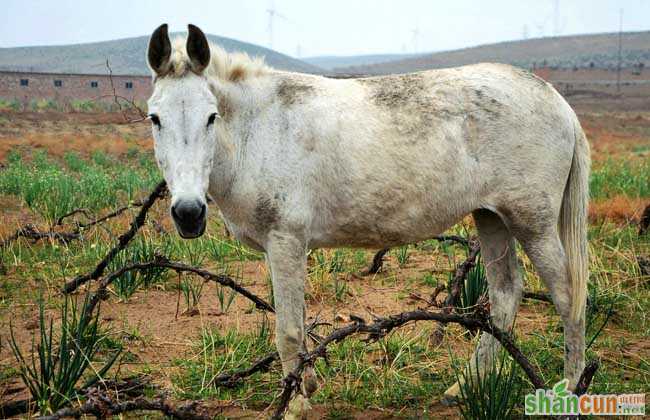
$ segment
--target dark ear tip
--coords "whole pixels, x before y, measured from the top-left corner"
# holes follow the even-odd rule
[[[168,30],[168,25],[167,23],[163,23],[157,28],[156,29],[154,32],[160,32],[164,34],[166,34]]]

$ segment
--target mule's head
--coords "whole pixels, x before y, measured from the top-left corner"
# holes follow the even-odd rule
[[[207,210],[206,197],[216,141],[215,121],[218,117],[216,97],[211,93],[209,79],[202,74],[210,62],[210,48],[204,33],[194,25],[188,25],[188,37],[185,45],[171,45],[166,23],[155,30],[150,39],[147,56],[149,65],[154,75],[154,91],[148,102],[149,115],[152,125],[156,159],[171,192],[171,214],[178,232],[182,238],[197,238],[205,232]]]

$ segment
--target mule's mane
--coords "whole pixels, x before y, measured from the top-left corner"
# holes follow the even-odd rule
[[[262,57],[251,57],[244,52],[230,53],[226,51],[220,46],[210,43],[210,63],[204,72],[206,76],[216,78],[225,81],[236,82],[262,75],[271,70],[265,63]],[[186,38],[176,38],[172,44],[172,52],[170,58],[170,68],[168,76],[177,77],[181,77],[191,70],[191,65],[189,57],[186,50]]]

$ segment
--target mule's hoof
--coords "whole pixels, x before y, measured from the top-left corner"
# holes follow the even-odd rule
[[[289,404],[287,411],[284,417],[285,420],[300,420],[305,419],[308,413],[311,409],[311,405],[308,399],[301,394],[297,394],[294,398]]]
[[[457,381],[449,388],[445,392],[442,399],[441,398],[441,403],[446,406],[451,406],[458,405],[459,401],[460,387]]]
[[[318,389],[318,384],[315,373],[313,368],[308,368],[304,370],[303,377],[302,386],[305,396],[309,397]]]
[[[444,395],[442,399],[440,401],[442,405],[449,407],[455,406],[459,405],[459,401],[458,397],[454,396],[450,396]]]

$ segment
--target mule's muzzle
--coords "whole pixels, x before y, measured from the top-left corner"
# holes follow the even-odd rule
[[[185,239],[190,239],[199,237],[205,232],[206,224],[207,207],[205,203],[199,200],[178,200],[171,208],[171,214],[178,232],[181,237]]]

